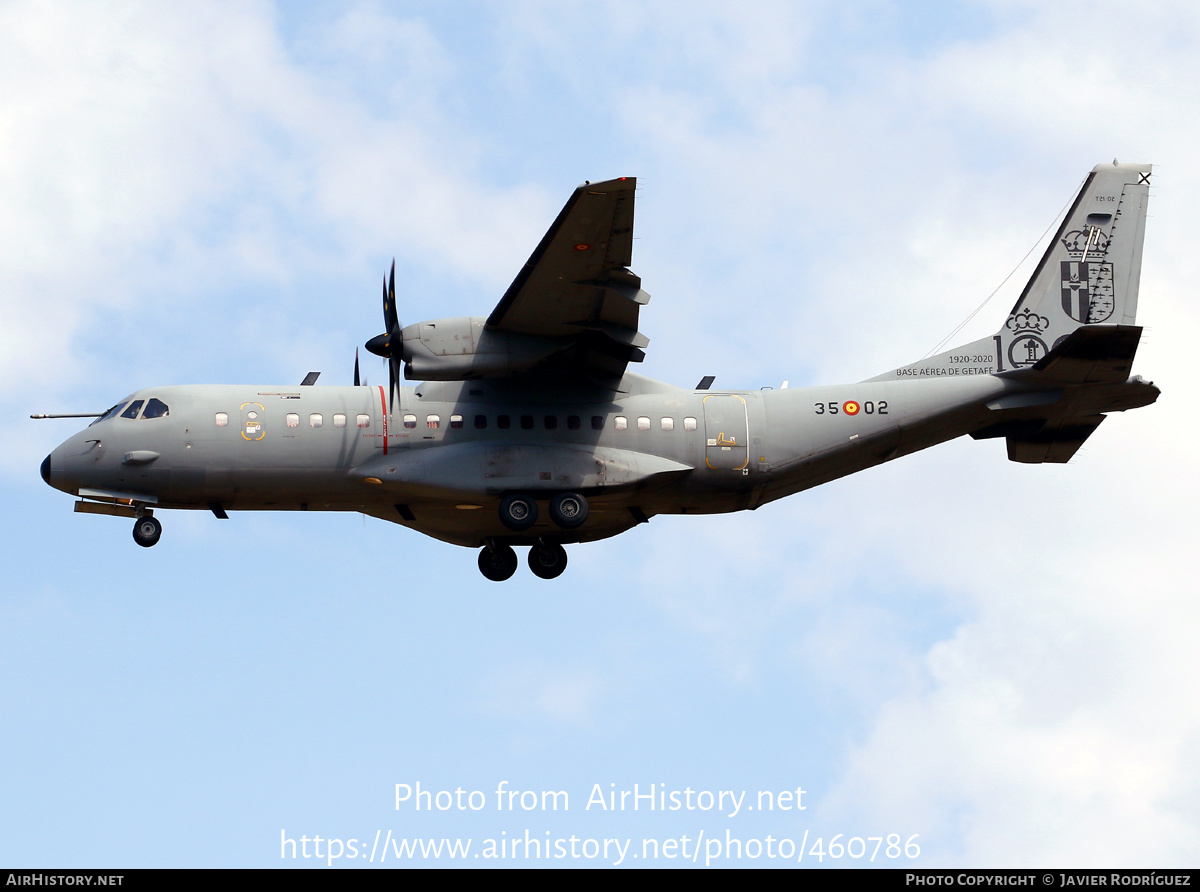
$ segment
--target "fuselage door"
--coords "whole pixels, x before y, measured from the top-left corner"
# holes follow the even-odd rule
[[[736,395],[708,395],[703,401],[705,424],[706,447],[705,454],[707,466],[712,469],[744,470],[747,466],[749,457],[748,412],[745,399]]]
[[[265,408],[262,403],[254,402],[247,402],[240,405],[241,421],[241,436],[246,440],[252,442],[261,440],[266,436],[265,417]]]

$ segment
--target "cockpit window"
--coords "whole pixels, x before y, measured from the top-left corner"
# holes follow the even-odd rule
[[[121,402],[111,408],[99,418],[92,422],[93,425],[116,416],[125,405],[125,403]]]
[[[148,402],[142,417],[148,419],[162,417],[169,415],[169,409],[167,405],[156,398],[151,398]]]
[[[135,400],[129,404],[128,408],[123,412],[122,412],[120,417],[125,418],[132,419],[136,418],[143,405],[144,400]]]

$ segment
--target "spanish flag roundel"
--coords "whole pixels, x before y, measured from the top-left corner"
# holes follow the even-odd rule
[[[860,404],[856,401],[851,400],[845,402],[843,405],[843,410],[846,415],[856,415],[860,410]]]

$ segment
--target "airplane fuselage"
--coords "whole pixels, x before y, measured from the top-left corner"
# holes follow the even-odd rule
[[[521,545],[543,537],[564,543],[606,538],[657,514],[726,512],[749,508],[965,433],[986,424],[988,400],[1020,387],[995,376],[744,391],[687,390],[628,374],[625,393],[587,403],[523,393],[498,381],[431,382],[404,389],[389,413],[383,387],[176,386],[144,389],[122,401],[121,406],[157,399],[169,410],[157,418],[108,416],[63,443],[49,456],[48,483],[72,494],[88,491],[140,496],[155,508],[242,510],[338,510],[365,512],[463,546],[480,546],[490,538]],[[505,495],[518,491],[541,501],[560,491],[579,491],[591,504],[588,521],[575,530],[556,529],[544,511],[531,529],[517,534],[502,525],[496,509]]]

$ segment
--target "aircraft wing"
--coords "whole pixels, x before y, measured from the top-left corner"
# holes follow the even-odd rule
[[[641,362],[648,339],[638,331],[639,308],[649,302],[649,295],[641,289],[641,280],[627,268],[631,260],[636,178],[631,177],[581,185],[577,188],[488,318],[486,329],[536,337],[562,339],[565,347],[548,363],[558,371],[572,371],[594,380],[618,381],[629,361]]]

